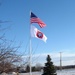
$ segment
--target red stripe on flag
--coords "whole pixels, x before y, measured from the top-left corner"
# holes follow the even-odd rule
[[[31,18],[30,21],[32,23],[38,23],[41,28],[45,27],[47,25],[38,18]]]

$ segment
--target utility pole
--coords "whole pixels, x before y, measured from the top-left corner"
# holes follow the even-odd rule
[[[62,52],[60,52],[60,70],[62,70]]]

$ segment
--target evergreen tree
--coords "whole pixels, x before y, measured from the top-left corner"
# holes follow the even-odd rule
[[[55,66],[54,66],[52,61],[51,60],[50,56],[48,54],[46,61],[47,59],[47,63],[45,63],[45,67],[43,69],[43,74],[41,75],[57,75],[56,72]]]

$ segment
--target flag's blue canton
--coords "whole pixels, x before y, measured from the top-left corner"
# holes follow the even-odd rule
[[[31,12],[31,19],[33,17],[37,18],[37,16]]]

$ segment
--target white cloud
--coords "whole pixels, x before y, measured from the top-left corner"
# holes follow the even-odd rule
[[[45,53],[32,55],[32,62],[33,64],[40,63],[44,65],[45,62],[46,64],[46,59],[47,55],[50,55],[52,60],[55,65],[60,65],[60,52],[55,52],[57,53]],[[66,52],[62,52],[62,56],[61,54],[62,58],[62,65],[71,65],[75,63],[74,59],[75,61],[75,54],[73,53],[67,52],[67,49]],[[29,56],[24,56],[25,58]]]

